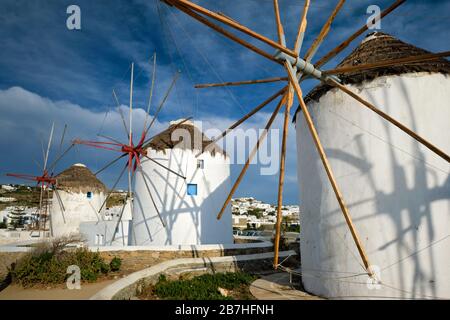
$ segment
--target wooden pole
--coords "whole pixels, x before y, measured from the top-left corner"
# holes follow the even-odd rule
[[[353,66],[346,66],[330,70],[324,71],[322,73],[329,75],[334,74],[338,74],[349,73],[357,71],[364,71],[377,68],[394,66],[421,62],[428,61],[436,60],[441,58],[450,56],[450,51],[446,51],[446,52],[426,54],[396,59],[381,61],[373,63],[362,64]]]
[[[275,16],[276,20],[277,29],[278,41],[280,45],[285,46],[286,46],[285,39],[285,37],[283,27],[281,21],[280,13],[279,9],[278,0],[273,0]]]
[[[343,85],[339,83],[333,79],[331,79],[326,83],[329,83],[336,87],[340,89],[353,98],[380,116],[394,125],[416,140],[422,144],[442,158],[448,162],[450,162],[450,156],[414,132],[387,114],[377,108],[372,104],[365,100],[360,96],[353,92],[349,89]]]
[[[305,2],[302,16],[299,24],[295,43],[294,47],[294,51],[298,54],[300,54],[300,52],[302,45],[307,25],[307,14],[309,9],[310,1],[311,0],[305,0]]]
[[[218,141],[226,136],[232,130],[237,127],[252,116],[262,109],[279,96],[285,93],[287,86],[286,86],[276,93],[267,99],[248,113],[243,117],[230,126],[229,128],[225,130],[217,137],[203,148],[203,150],[196,155],[196,157],[200,156],[200,155],[209,150],[209,146],[214,144]]]
[[[211,22],[207,19],[200,15],[188,9],[188,8],[177,3],[170,3],[180,10],[184,12],[188,15],[209,27],[217,32],[222,34],[228,38],[249,49],[268,59],[277,63],[281,64],[283,63],[279,61],[270,54],[243,40],[228,31],[217,25]],[[172,1],[174,0],[167,0]]]
[[[373,275],[371,270],[369,260],[355,228],[339,188],[338,187],[326,155],[313,122],[306,105],[302,97],[302,92],[297,80],[292,66],[287,62],[285,62],[286,69],[291,82],[294,86],[300,105],[302,111],[316,147],[325,169],[340,207],[358,250],[367,272],[371,276]]]
[[[258,140],[256,145],[252,150],[243,168],[240,173],[229,194],[226,200],[217,217],[218,220],[220,220],[226,208],[230,202],[233,195],[240,183],[248,168],[251,161],[255,155],[267,135],[270,128],[278,113],[285,101],[285,96],[283,96],[271,116],[266,125],[264,130]]]
[[[184,0],[165,0],[169,3],[177,7],[177,4],[185,7],[205,15],[216,20],[221,22],[233,28],[242,32],[259,40],[274,48],[279,50],[295,58],[299,57],[296,53],[282,45],[246,27],[227,17],[223,15],[218,14],[208,10],[190,1]]]
[[[365,24],[358,30],[346,40],[339,45],[328,53],[315,64],[315,67],[318,68],[322,66],[342,51],[354,40],[362,34],[368,29],[368,23]],[[381,13],[379,17],[380,20],[393,11],[403,3],[407,0],[398,0],[388,8]]]
[[[216,83],[202,84],[198,84],[193,87],[200,89],[201,88],[221,87],[226,86],[236,86],[243,85],[258,84],[275,82],[282,81],[286,81],[289,79],[286,77],[276,77],[272,78],[260,79],[253,80],[249,80],[233,82]]]
[[[318,49],[329,32],[332,24],[334,20],[340,9],[341,9],[345,2],[345,0],[340,0],[325,24],[324,25],[320,32],[318,36],[314,41],[310,48],[308,50],[304,58],[304,60],[310,62],[311,60],[314,56]]]
[[[273,264],[275,269],[278,269],[279,250],[281,231],[282,215],[281,213],[283,196],[283,192],[285,173],[285,168],[286,150],[289,122],[290,109],[292,105],[293,100],[288,97],[285,109],[284,118],[283,132],[281,152],[279,177],[278,192],[277,214],[276,227],[276,231],[274,245],[274,260]],[[288,94],[290,96],[290,90]]]

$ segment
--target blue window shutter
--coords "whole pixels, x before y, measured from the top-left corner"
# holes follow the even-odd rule
[[[187,184],[187,194],[190,195],[197,195],[198,190],[197,189],[197,184]]]

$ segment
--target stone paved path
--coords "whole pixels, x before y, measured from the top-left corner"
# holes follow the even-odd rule
[[[323,300],[320,297],[314,296],[302,291],[294,289],[289,282],[289,273],[280,272],[264,276],[257,280],[253,282],[250,286],[250,291],[254,297],[260,300]]]
[[[87,300],[98,291],[118,280],[105,280],[95,283],[91,283],[81,284],[81,290],[69,290],[66,288],[61,287],[48,289],[39,289],[31,288],[25,289],[18,285],[11,285],[0,292],[0,300]]]

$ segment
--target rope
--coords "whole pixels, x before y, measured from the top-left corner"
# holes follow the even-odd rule
[[[185,70],[192,85],[193,88],[195,84],[192,75],[182,54],[176,39],[173,34],[169,23],[166,23],[168,32],[170,37],[181,60]],[[195,111],[194,109],[195,114],[198,107],[198,91],[194,90],[195,101],[194,105]],[[176,22],[179,23],[174,14],[170,11],[168,12],[174,17]],[[187,112],[184,112],[184,115],[187,116]]]
[[[166,46],[169,57],[171,67],[172,67],[174,73],[178,72],[178,68],[176,66],[174,62],[174,59],[171,53],[169,44],[165,36],[163,36],[164,44]],[[166,33],[165,30],[165,22],[164,22],[159,2],[158,0],[155,0],[156,8],[157,6],[157,11],[161,27],[161,32],[163,35]],[[181,106],[181,108],[184,108],[184,105],[180,103],[180,100],[178,91],[178,87],[175,83],[175,94],[177,102],[177,104]]]
[[[330,280],[336,281],[342,283],[358,284],[362,284],[366,285],[368,282],[354,281],[345,280],[351,278],[361,276],[367,276],[367,273],[356,273],[352,275],[339,277],[325,277],[316,274],[305,272],[302,268],[301,272],[287,268],[279,264],[279,268],[283,271],[295,275],[302,277],[317,278],[317,279]],[[407,293],[412,295],[415,297],[417,294],[411,291],[398,288],[392,285],[385,283],[381,281],[378,281],[377,284],[397,291]],[[448,300],[448,298],[441,297],[432,295],[419,294],[419,296],[425,299],[437,299]],[[353,296],[356,297],[365,297],[382,298],[383,296],[376,295],[372,296]],[[409,299],[416,299],[414,298],[388,297],[387,297],[384,298]],[[343,298],[346,296],[337,296],[335,297],[328,297],[331,298]]]
[[[199,54],[205,62],[212,72],[220,82],[225,82],[218,72],[216,71],[204,53],[195,46],[195,43],[189,34],[182,25],[181,23],[175,15],[170,11],[169,11],[173,17],[187,37],[191,42],[193,47]],[[247,112],[243,106],[237,99],[233,93],[232,93],[228,87],[223,87],[227,92],[231,98],[241,110],[245,113],[247,113]]]

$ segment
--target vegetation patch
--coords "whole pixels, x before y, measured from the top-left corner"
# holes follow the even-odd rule
[[[249,285],[258,277],[242,272],[229,272],[225,273],[206,274],[194,277],[190,279],[169,280],[162,274],[157,283],[146,288],[143,292],[140,298],[147,299],[186,300],[249,300],[254,299],[249,290]]]
[[[27,287],[37,285],[60,284],[65,283],[67,279],[71,274],[67,274],[67,268],[72,265],[77,265],[80,269],[81,281],[94,282],[100,278],[119,270],[121,265],[121,259],[115,258],[109,263],[105,262],[98,252],[93,252],[84,247],[67,248],[69,244],[73,244],[80,241],[79,239],[65,237],[56,239],[51,242],[42,243],[21,259],[13,266],[9,270],[12,282]]]

